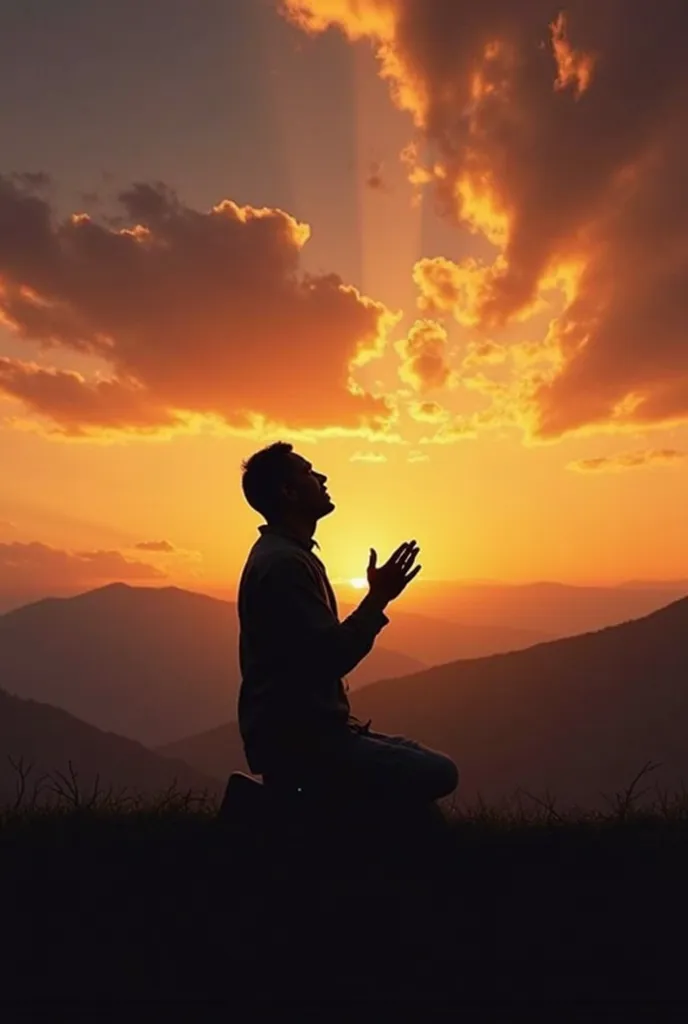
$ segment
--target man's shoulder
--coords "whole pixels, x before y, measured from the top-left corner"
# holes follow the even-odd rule
[[[251,575],[262,576],[273,569],[279,571],[283,570],[288,571],[290,567],[297,568],[301,566],[307,566],[312,572],[312,566],[307,552],[296,545],[276,535],[263,534],[256,541],[249,552],[244,571],[244,575]]]

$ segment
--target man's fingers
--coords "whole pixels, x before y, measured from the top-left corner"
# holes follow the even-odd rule
[[[370,548],[370,553],[368,566],[368,570],[372,570],[375,569],[377,562],[377,554],[374,548]]]
[[[393,553],[390,557],[389,562],[393,563],[398,561],[401,557],[408,546],[409,542],[403,542]]]
[[[421,565],[417,565],[405,578],[405,586],[419,573],[422,567]]]
[[[406,572],[411,567],[417,556],[420,549],[417,544],[411,547],[410,547],[404,556],[400,560],[399,564],[402,571]]]
[[[404,561],[410,551],[416,544],[416,540],[410,540],[402,543],[393,553],[390,557],[389,562],[394,564],[398,564]]]
[[[422,567],[418,564],[408,575],[404,576],[403,582],[401,588],[402,592],[412,580],[420,571]]]

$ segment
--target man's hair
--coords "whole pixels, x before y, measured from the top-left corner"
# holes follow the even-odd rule
[[[281,490],[289,481],[293,472],[293,465],[290,456],[294,449],[291,443],[279,441],[259,450],[242,463],[242,488],[245,497],[250,506],[267,520],[279,513],[281,501]]]

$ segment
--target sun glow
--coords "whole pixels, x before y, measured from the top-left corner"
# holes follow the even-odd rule
[[[360,577],[352,578],[349,581],[352,587],[356,589],[364,589],[367,584],[366,578]]]

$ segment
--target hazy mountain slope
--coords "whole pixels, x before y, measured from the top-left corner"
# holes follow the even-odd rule
[[[97,776],[101,792],[111,787],[116,792],[124,788],[148,795],[160,793],[175,783],[180,790],[207,790],[218,794],[224,781],[206,776],[182,761],[166,758],[135,742],[110,732],[104,732],[53,706],[15,697],[0,690],[0,804],[14,799],[18,778],[9,761],[23,758],[25,766],[34,765],[28,779],[27,797],[31,795],[33,785],[44,774],[60,772],[68,776],[70,760],[82,792],[91,795]]]
[[[230,772],[236,770],[248,772],[248,767],[244,755],[242,743],[237,722],[231,721],[215,728],[157,748],[159,753],[166,757],[181,759],[199,771],[211,775],[228,776]]]
[[[130,587],[118,584],[66,599],[49,599],[0,616],[0,663],[3,669],[3,685],[10,692],[55,704],[97,726],[153,745],[185,734],[190,724],[202,730],[234,715],[235,704],[231,681],[236,678],[236,651],[233,642],[231,609],[225,604],[208,597],[172,588],[157,589]]]
[[[538,582],[527,584],[464,584],[452,582],[422,581],[418,580],[403,596],[403,611],[418,613],[458,623],[463,627],[498,624],[503,627],[532,630],[558,638],[600,629],[646,615],[688,594],[688,587],[678,583],[665,589],[652,586],[612,587],[573,586],[554,582]]]
[[[492,799],[512,794],[519,785],[541,794],[547,789],[565,800],[599,801],[600,790],[611,791],[627,783],[644,762],[652,758],[665,764],[654,778],[672,787],[688,775],[688,600],[681,600],[644,618],[597,632],[540,645],[523,651],[443,665],[402,679],[380,681],[357,692],[352,710],[381,731],[407,734],[453,755],[461,769],[461,796],[473,800],[479,792]],[[236,722],[201,736],[193,736],[168,749],[198,767],[218,775],[242,763]]]
[[[589,634],[556,641],[519,652],[441,666],[404,679],[376,683],[359,692],[354,711],[386,731],[408,733],[453,755],[461,767],[463,795],[504,795],[519,785],[550,791],[568,799],[598,797],[600,789],[621,787],[648,758],[665,762],[661,778],[674,786],[682,776],[688,779],[688,599],[683,599],[642,619]]]
[[[151,745],[170,741],[193,731],[212,727],[234,716],[239,682],[237,606],[207,596],[175,588],[132,587],[116,584],[69,598],[47,599],[0,616],[0,661],[3,685],[10,692],[61,706],[90,723]],[[425,667],[420,661],[379,646],[347,680],[352,688],[379,678],[407,674]]]
[[[551,639],[551,635],[533,630],[512,628],[508,625],[469,625],[407,612],[405,595],[388,608],[389,623],[380,635],[384,643],[400,651],[419,659],[428,666],[469,657],[480,657],[495,653],[521,649]],[[342,616],[354,606],[342,605]],[[376,678],[385,678],[389,673],[380,673]]]

